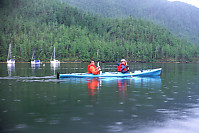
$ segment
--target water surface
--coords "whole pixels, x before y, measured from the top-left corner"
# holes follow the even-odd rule
[[[63,133],[80,133],[84,132],[93,133],[113,133],[117,132],[134,133],[141,133],[145,132],[152,133],[188,133],[198,133],[199,111],[199,64],[172,64],[146,63],[142,64],[128,63],[132,71],[142,69],[157,68],[162,67],[162,72],[161,76],[153,77],[114,78],[69,78],[60,80],[56,79],[56,72],[64,73],[83,72],[87,72],[87,63],[61,63],[60,65],[54,66],[47,63],[36,66],[32,66],[28,63],[18,63],[10,66],[1,63],[0,66],[0,132],[3,133],[36,133],[52,133],[56,132]],[[117,65],[114,63],[101,63],[101,67],[103,71],[117,71]]]

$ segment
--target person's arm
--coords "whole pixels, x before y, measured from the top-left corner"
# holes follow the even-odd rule
[[[96,75],[99,74],[99,70],[94,68],[95,67],[91,66],[90,69],[92,73],[92,74]]]

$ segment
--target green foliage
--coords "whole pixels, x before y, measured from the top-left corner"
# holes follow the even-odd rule
[[[192,60],[198,58],[198,47],[184,40],[179,39],[174,36],[167,30],[147,21],[130,17],[123,19],[117,19],[103,18],[97,15],[94,15],[90,13],[85,13],[69,6],[56,0],[50,0],[46,1],[42,0],[18,0],[14,1],[10,0],[6,0],[0,8],[0,60],[6,60],[9,42],[12,44],[12,54],[15,55],[17,61],[23,60],[24,61],[30,61],[34,49],[36,53],[35,56],[43,61],[50,61],[54,46],[56,49],[56,58],[65,61],[73,60],[86,61],[94,60],[109,61],[117,61],[122,58],[126,58],[130,61],[166,61],[170,60],[183,61]]]
[[[199,19],[199,8],[180,2],[170,2],[167,0],[99,0],[101,1],[93,0],[61,0],[59,1],[64,1],[69,4],[73,6],[77,7],[85,11],[90,11],[96,14],[99,14],[105,17],[121,18],[125,18],[129,16],[135,17],[136,18],[140,18],[152,21],[153,22],[167,28],[168,29],[173,33],[180,37],[185,37],[190,41],[195,44],[199,45],[199,37],[198,39],[199,27],[198,29]]]

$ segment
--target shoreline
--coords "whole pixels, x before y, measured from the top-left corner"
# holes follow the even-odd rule
[[[128,61],[126,62],[137,63],[199,63],[199,61],[164,61],[160,62],[162,61],[153,62],[149,62],[135,61]],[[89,63],[89,61],[67,61],[63,62],[60,62],[60,64],[63,63]],[[116,63],[121,61],[109,61],[111,62],[107,61],[99,61],[101,63]],[[27,62],[21,61],[17,62],[17,61],[14,63],[30,63],[32,62]],[[0,61],[0,63],[6,63],[8,62],[3,61]],[[47,62],[43,61],[45,62],[41,62],[41,64],[45,63],[49,63],[51,62]],[[98,62],[98,61],[94,61],[97,62]]]

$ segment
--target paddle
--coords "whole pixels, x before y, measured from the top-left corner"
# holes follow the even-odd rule
[[[100,71],[100,75],[102,72],[99,64],[99,60],[97,64],[98,70]]]
[[[127,63],[127,60],[126,63],[127,71],[130,71],[129,67]]]
[[[99,64],[99,60],[98,61],[97,65],[99,72],[100,70],[100,75],[102,72]],[[99,50],[97,50],[97,58],[100,59],[98,57]]]
[[[127,60],[126,63],[127,71],[130,71],[129,67],[127,63]],[[131,75],[131,78],[133,78],[133,76]],[[133,73],[131,71],[130,74],[131,74]]]

